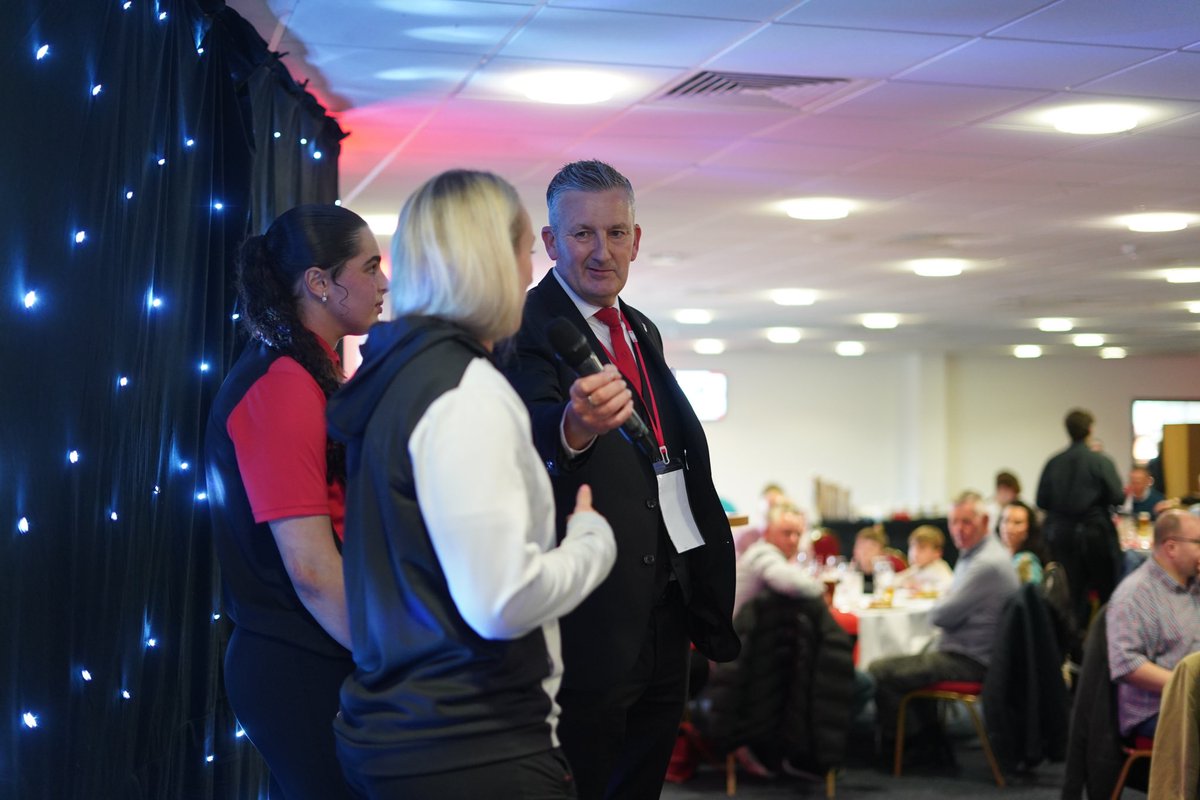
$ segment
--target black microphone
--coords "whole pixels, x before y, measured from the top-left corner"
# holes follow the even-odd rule
[[[579,375],[584,376],[595,374],[603,370],[603,365],[592,350],[583,334],[568,320],[561,316],[551,321],[547,327],[547,335],[550,343],[557,356]],[[622,435],[639,449],[653,464],[661,460],[660,451],[647,426],[635,409],[620,429]]]

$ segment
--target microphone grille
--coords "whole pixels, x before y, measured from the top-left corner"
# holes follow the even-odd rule
[[[576,364],[586,359],[590,352],[586,339],[570,321],[563,317],[557,317],[550,322],[546,329],[548,339],[551,346],[557,354],[570,364]]]

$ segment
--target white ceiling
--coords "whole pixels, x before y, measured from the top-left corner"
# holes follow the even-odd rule
[[[1187,0],[457,0],[236,0],[229,4],[251,21],[349,132],[340,161],[343,202],[361,214],[394,213],[416,185],[447,167],[493,169],[517,185],[538,227],[545,222],[544,187],[561,163],[580,158],[606,159],[631,178],[637,192],[643,246],[624,296],[655,318],[676,347],[700,337],[722,338],[731,352],[791,348],[798,352],[829,352],[837,340],[861,339],[869,352],[922,351],[1001,354],[1022,343],[1041,344],[1047,356],[1098,357],[1069,343],[1071,334],[1041,333],[1034,318],[1063,316],[1135,354],[1200,350],[1200,318],[1184,305],[1200,299],[1200,284],[1170,286],[1159,273],[1165,267],[1200,264],[1200,225],[1175,233],[1130,233],[1113,218],[1143,210],[1200,213],[1200,2]],[[552,106],[526,100],[508,82],[520,73],[545,68],[588,69],[621,75],[627,87],[610,101],[590,106]],[[702,69],[841,78],[847,83],[774,93],[685,100],[663,99],[665,92]],[[1039,112],[1069,103],[1135,102],[1149,117],[1130,133],[1093,137],[1058,134],[1038,119]],[[809,194],[850,198],[863,207],[844,221],[805,222],[788,219],[772,203]],[[917,278],[903,266],[906,258],[967,257],[974,265],[959,278]],[[815,288],[820,299],[810,308],[772,305],[766,292],[777,287]],[[857,320],[865,312],[894,312],[903,322],[895,331],[867,331]],[[708,308],[716,317],[709,326],[680,326],[670,316],[678,308]],[[770,345],[762,329],[780,325],[799,326],[805,337],[796,345]]]

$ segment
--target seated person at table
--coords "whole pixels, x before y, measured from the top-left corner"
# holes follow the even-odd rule
[[[1117,685],[1117,712],[1121,735],[1153,737],[1157,726],[1161,694],[1175,667],[1185,656],[1200,650],[1200,525],[1200,519],[1177,510],[1169,510],[1156,521],[1152,556],[1118,585],[1109,603],[1106,613],[1110,677]]]
[[[805,516],[799,508],[785,501],[772,506],[767,513],[765,530],[762,539],[754,543],[737,558],[735,577],[736,585],[733,612],[735,617],[743,605],[767,588],[789,596],[816,597],[821,595],[824,588],[822,582],[811,576],[797,559],[801,540],[806,524]]]
[[[1166,498],[1158,489],[1153,486],[1154,482],[1147,467],[1135,466],[1130,471],[1127,483],[1125,487],[1125,498],[1121,511],[1136,518],[1141,513],[1149,513],[1151,520],[1155,520],[1165,507],[1164,502]]]
[[[854,565],[863,575],[863,593],[872,593],[874,585],[874,566],[876,559],[883,557],[889,541],[880,525],[865,527],[857,533],[852,553],[852,561]]]
[[[913,530],[908,539],[908,558],[910,566],[896,576],[896,587],[904,589],[908,589],[914,592],[941,595],[947,590],[953,578],[953,570],[943,558],[945,539],[943,532],[934,525],[922,525]]]
[[[954,503],[949,519],[950,534],[959,551],[950,589],[932,608],[930,620],[940,630],[928,649],[916,655],[888,657],[871,662],[869,670],[876,683],[877,720],[885,743],[894,738],[897,713],[900,701],[906,693],[939,681],[981,682],[986,672],[1003,607],[1019,587],[1009,554],[997,538],[989,533],[987,516],[980,494],[966,491]],[[913,714],[918,715],[906,729],[915,734],[935,710],[933,704],[913,704]]]
[[[1001,538],[1013,557],[1013,565],[1022,584],[1029,583],[1040,584],[1043,576],[1043,566],[1051,559],[1042,537],[1040,523],[1035,512],[1026,504],[1020,501],[1014,501],[1006,506],[1002,513]]]
[[[754,543],[761,540],[766,528],[766,517],[772,507],[780,503],[790,503],[782,487],[775,483],[767,483],[760,493],[759,512],[761,516],[751,524],[737,529],[733,533],[735,556],[740,556]]]

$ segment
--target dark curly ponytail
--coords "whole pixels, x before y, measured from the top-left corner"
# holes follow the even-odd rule
[[[344,379],[315,334],[304,326],[299,315],[298,283],[305,270],[314,266],[329,270],[334,283],[347,261],[358,252],[361,234],[368,226],[357,214],[336,205],[302,205],[289,210],[275,220],[264,235],[250,237],[242,246],[238,261],[237,288],[244,325],[252,337],[296,361],[312,376],[327,398],[337,390]],[[331,484],[345,480],[345,445],[327,438],[327,477]]]

